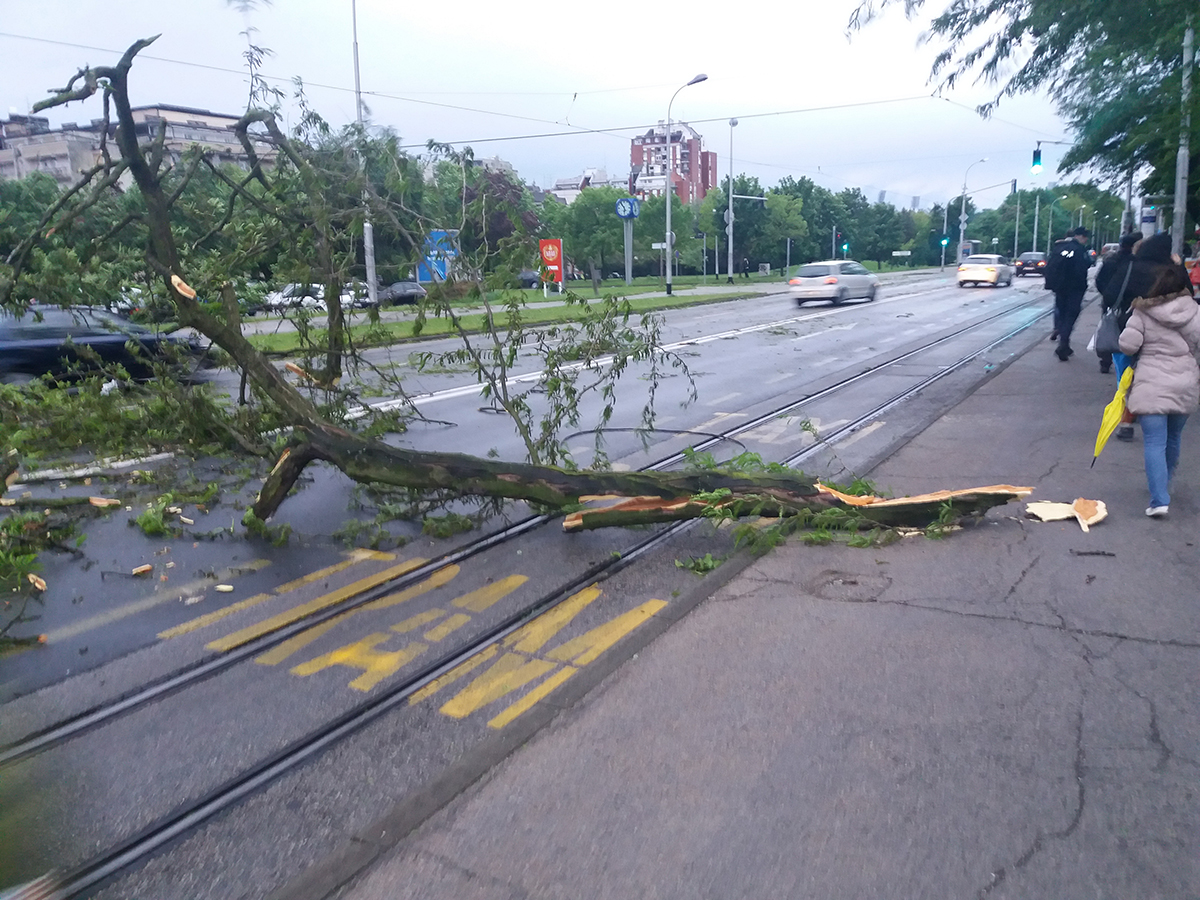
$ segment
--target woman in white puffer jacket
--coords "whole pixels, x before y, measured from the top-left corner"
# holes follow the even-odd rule
[[[1143,431],[1144,457],[1150,500],[1146,516],[1161,517],[1168,513],[1170,483],[1180,455],[1182,431],[1188,417],[1200,404],[1200,368],[1194,355],[1200,347],[1200,307],[1192,296],[1190,284],[1178,268],[1164,266],[1148,296],[1136,298],[1128,323],[1119,338],[1120,352],[1137,358],[1133,384],[1127,403],[1128,410],[1137,415]]]

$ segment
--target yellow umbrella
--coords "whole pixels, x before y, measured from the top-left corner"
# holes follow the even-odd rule
[[[1134,370],[1131,365],[1124,370],[1113,398],[1106,406],[1103,413],[1101,424],[1096,441],[1092,466],[1110,437],[1121,421],[1125,410],[1127,394],[1133,380]]]

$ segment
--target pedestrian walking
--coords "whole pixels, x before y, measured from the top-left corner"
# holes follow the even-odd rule
[[[1118,342],[1123,355],[1137,357],[1133,384],[1127,403],[1128,410],[1138,416],[1143,435],[1144,459],[1150,502],[1145,515],[1156,518],[1166,516],[1169,510],[1169,487],[1180,456],[1182,432],[1189,416],[1200,404],[1200,370],[1194,354],[1200,349],[1200,308],[1192,297],[1190,282],[1178,264],[1159,266],[1158,277],[1147,294],[1134,300],[1129,320]]]
[[[750,266],[748,258],[743,258],[742,265],[742,276],[745,278],[749,278],[749,270]]]
[[[1066,362],[1074,352],[1070,345],[1070,338],[1082,305],[1082,300],[1087,288],[1087,273],[1091,266],[1091,259],[1086,247],[1090,233],[1084,226],[1075,229],[1070,237],[1055,243],[1048,257],[1045,273],[1045,284],[1055,295],[1055,327],[1058,343],[1055,353],[1061,361]]]
[[[1128,290],[1133,260],[1134,247],[1141,241],[1141,234],[1131,233],[1122,237],[1117,252],[1108,256],[1102,263],[1095,278],[1095,285],[1102,298],[1103,312],[1116,311],[1120,331],[1126,325],[1131,312],[1131,304],[1136,294]],[[1129,365],[1128,358],[1119,353],[1100,354],[1100,370],[1108,374],[1114,361],[1117,366],[1117,377],[1118,383],[1124,369]]]

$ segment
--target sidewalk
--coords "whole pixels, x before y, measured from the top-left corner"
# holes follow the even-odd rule
[[[1200,466],[1200,434],[1189,426],[1167,521],[1150,520],[1140,444],[1113,441],[1089,470],[1100,412],[1116,384],[1083,348],[1099,314],[1094,304],[1082,315],[1074,360],[1061,364],[1044,340],[872,473],[877,485],[896,494],[1003,482],[1036,487],[1033,499],[1069,501],[1080,496],[1106,501],[1110,517],[1085,535],[1076,524],[1026,521],[1018,504],[992,511],[980,524],[936,541],[918,537],[869,551],[789,543],[748,568],[414,833],[397,844],[337,896],[359,900],[499,898],[763,898],[1179,898],[1200,896],[1200,714],[1196,702],[1200,652],[1200,598],[1196,587]]]

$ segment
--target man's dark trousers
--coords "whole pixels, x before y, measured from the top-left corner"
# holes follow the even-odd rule
[[[1070,350],[1070,338],[1076,321],[1081,311],[1082,302],[1085,291],[1073,290],[1055,292],[1055,315],[1059,337],[1058,355],[1064,357]]]

